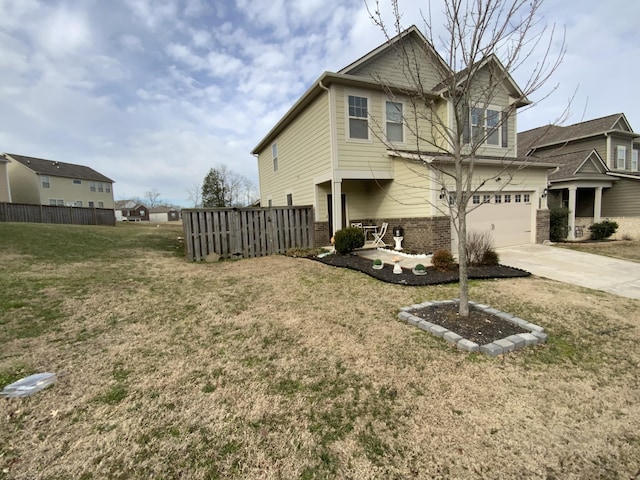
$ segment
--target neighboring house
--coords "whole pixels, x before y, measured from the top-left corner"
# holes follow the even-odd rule
[[[177,210],[169,207],[161,206],[149,209],[149,220],[152,222],[169,222],[178,221],[180,218],[180,212]]]
[[[10,161],[7,166],[12,202],[17,203],[66,206],[89,207],[114,209],[113,190],[113,180],[86,166],[13,154],[4,153],[0,157]]]
[[[3,156],[0,155],[0,202],[11,202],[11,191],[9,182],[8,171],[7,167],[9,160]]]
[[[538,161],[556,163],[560,167],[549,175],[549,204],[563,205],[570,210],[568,240],[588,236],[587,226],[607,218],[619,224],[617,239],[626,236],[640,238],[640,170],[639,166],[640,134],[634,133],[623,112],[567,126],[544,126],[519,133],[518,137],[520,153]]]
[[[115,209],[116,221],[130,221],[134,222],[143,221],[150,221],[150,213],[148,208],[144,205],[131,200],[122,200],[115,203]]]
[[[386,243],[391,243],[392,230],[396,225],[404,228],[404,246],[430,251],[440,248],[456,249],[455,233],[448,215],[447,196],[439,193],[441,188],[428,164],[432,163],[451,169],[451,157],[446,154],[450,150],[428,122],[422,121],[420,134],[440,147],[438,152],[420,157],[417,153],[417,141],[407,123],[411,118],[411,86],[403,73],[403,67],[393,45],[401,39],[408,50],[419,56],[423,86],[432,100],[433,112],[448,120],[453,130],[452,104],[436,72],[449,68],[416,27],[412,26],[390,42],[382,45],[338,72],[324,72],[251,152],[258,157],[261,206],[313,205],[315,214],[316,244],[327,245],[333,233],[351,223],[380,226],[384,222],[390,223]],[[541,242],[548,238],[548,211],[543,193],[547,184],[547,165],[540,163],[529,166],[516,156],[516,116],[512,115],[482,146],[475,168],[476,186],[483,185],[471,204],[479,207],[468,215],[468,230],[492,231],[495,246]],[[465,131],[490,127],[489,123],[477,124],[479,118],[500,118],[504,111],[528,104],[528,100],[521,101],[521,91],[495,57],[489,57],[481,66],[481,74],[486,78],[500,68],[501,89],[493,104],[479,115],[472,108]],[[504,168],[505,158],[512,170],[484,185],[482,179],[491,177]],[[389,97],[382,83],[394,91],[393,98]],[[465,72],[459,72],[459,78],[465,79]]]

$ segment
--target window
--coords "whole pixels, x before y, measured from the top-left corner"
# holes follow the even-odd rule
[[[403,105],[402,103],[387,101],[386,104],[386,123],[387,139],[392,142],[404,142],[403,129]]]
[[[287,194],[286,199],[287,197],[287,206],[291,206],[293,205],[292,194]]]
[[[478,195],[473,195],[472,199],[472,203],[475,204],[480,204],[480,196]]]
[[[272,199],[269,199],[268,202],[268,207],[271,208],[272,206]]]
[[[111,193],[111,184],[107,183],[105,183],[105,192],[107,193]]]
[[[83,202],[79,200],[78,200],[74,202],[73,206],[76,207],[81,207],[83,206]]]
[[[89,207],[92,208],[95,206],[93,201],[89,201],[88,204]]]
[[[500,125],[502,116],[502,112],[498,110],[489,108],[485,110],[481,108],[472,108],[470,116],[471,130],[471,137],[474,143],[485,143],[489,145],[507,147],[507,123],[505,120],[502,126]]]
[[[502,203],[502,196],[500,195],[495,195],[495,203],[498,204]]]
[[[140,210],[139,212],[139,216],[143,217],[143,215],[144,217],[146,213],[145,210]]]
[[[56,206],[64,206],[64,200],[62,199],[49,199],[49,205]]]
[[[80,184],[82,183],[80,179],[73,179],[73,184]]]
[[[278,171],[278,152],[277,143],[273,143],[272,146],[273,169],[274,172]]]
[[[50,180],[49,176],[44,176],[44,174],[41,178],[42,187],[45,188],[50,188]]]
[[[639,150],[635,149],[632,150],[631,170],[635,172],[638,171],[638,162]]]
[[[97,184],[98,192],[103,192],[103,184],[102,182],[98,182]]]
[[[505,194],[504,197],[504,203],[511,203],[511,195],[509,194]]]
[[[616,168],[619,169],[625,169],[626,167],[626,146],[617,146],[616,163]]]
[[[524,202],[526,203],[530,203],[530,195],[528,194],[524,194]]]
[[[515,203],[521,203],[521,196],[522,198],[521,194],[515,194]]]
[[[104,208],[104,202],[100,202],[102,201],[98,202],[98,208]]]
[[[349,95],[348,100],[349,133],[349,138],[354,139],[368,139],[368,99],[364,97]]]
[[[490,203],[491,196],[486,194],[484,195],[483,196],[483,203]]]
[[[91,182],[90,185],[90,191],[92,192],[96,192],[96,184],[95,182]]]

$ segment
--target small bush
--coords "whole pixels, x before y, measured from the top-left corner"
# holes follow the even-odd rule
[[[426,270],[425,266],[422,264],[419,263],[415,265],[414,269],[417,271],[422,271]]]
[[[609,237],[615,233],[618,227],[617,223],[613,221],[608,221],[606,220],[599,223],[595,223],[588,228],[591,232],[591,239],[596,240],[603,240]]]
[[[484,252],[481,261],[480,265],[495,266],[499,264],[499,255],[495,251],[491,249]]]
[[[373,261],[373,265],[380,266],[378,265],[382,265],[382,260],[380,259],[376,259]]]
[[[560,242],[566,240],[569,228],[568,225],[568,218],[570,210],[564,207],[550,207],[550,240],[553,242]]]
[[[493,249],[493,241],[491,232],[487,231],[473,231],[467,234],[467,250],[466,254],[467,264],[474,266],[485,264],[483,262],[485,254]]]
[[[355,227],[349,227],[337,231],[334,236],[335,244],[335,248],[338,253],[344,255],[352,252],[357,248],[364,246],[365,241],[363,229]]]
[[[452,270],[455,266],[455,262],[453,257],[451,253],[446,250],[442,249],[436,251],[433,255],[432,259],[432,263],[435,268],[440,271],[448,271]]]

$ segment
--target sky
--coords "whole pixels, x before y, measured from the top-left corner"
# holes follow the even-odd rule
[[[386,41],[382,32],[372,21],[362,0],[0,0],[0,151],[90,166],[115,181],[114,196],[118,200],[140,197],[154,189],[164,202],[192,207],[189,192],[201,183],[210,168],[224,166],[258,184],[257,161],[250,151],[323,71],[337,71]],[[555,51],[566,31],[566,55],[544,90],[532,98],[534,105],[518,115],[520,131],[556,121],[571,103],[564,125],[624,111],[633,129],[640,132],[640,97],[637,90],[640,66],[640,38],[637,34],[640,2],[621,0],[546,0],[540,14],[541,25],[555,26],[558,40],[551,45]],[[443,52],[438,40],[444,33],[441,1],[399,0],[403,28],[414,24],[426,33],[420,12],[432,19],[435,48]],[[540,49],[513,75],[518,83],[525,81],[540,53]],[[392,18],[388,0],[380,0],[380,9],[385,19]]]

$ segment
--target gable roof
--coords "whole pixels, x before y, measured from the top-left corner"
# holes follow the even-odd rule
[[[113,180],[87,166],[80,165],[37,158],[7,153],[1,154],[9,159],[20,163],[34,172],[39,175],[44,175],[86,180],[114,183]]]
[[[549,174],[549,181],[554,181],[565,180],[571,178],[579,178],[583,179],[592,178],[594,179],[606,177],[607,168],[596,150],[585,150],[583,151],[562,154],[550,157],[545,157],[544,161],[549,161],[559,164],[559,169]],[[590,164],[594,166],[595,172],[586,167]]]
[[[559,143],[589,137],[614,131],[627,134],[631,136],[640,137],[640,134],[634,134],[623,112],[614,114],[566,126],[546,125],[522,132],[518,133],[518,138],[519,154],[525,154],[534,148],[553,145]]]

